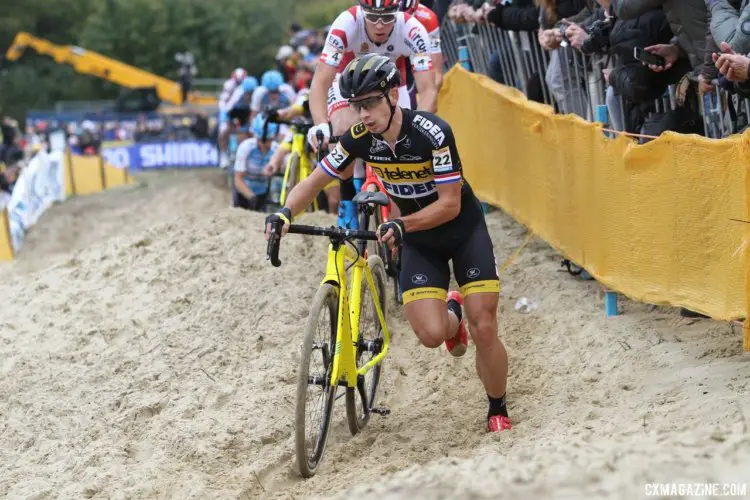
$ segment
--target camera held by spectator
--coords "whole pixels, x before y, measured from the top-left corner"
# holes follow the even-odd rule
[[[587,37],[582,44],[580,49],[584,54],[605,53],[609,52],[610,44],[610,37],[613,25],[613,18],[598,19],[590,26]]]

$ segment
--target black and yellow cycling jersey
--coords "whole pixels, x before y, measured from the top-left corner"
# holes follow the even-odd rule
[[[331,153],[323,159],[320,165],[329,175],[337,177],[347,169],[356,158],[361,158],[372,167],[373,171],[381,180],[385,189],[404,215],[412,214],[436,201],[438,197],[437,185],[461,182],[462,188],[461,211],[455,219],[437,228],[407,235],[421,238],[419,233],[451,231],[468,233],[483,215],[481,207],[470,186],[463,177],[461,162],[451,128],[445,121],[430,113],[402,108],[403,118],[401,129],[394,151],[381,136],[369,133],[363,123],[358,123],[339,139],[338,143]]]
[[[340,138],[338,144],[318,165],[332,177],[339,177],[359,157],[367,162],[403,215],[413,214],[438,200],[438,186],[442,184],[461,183],[461,210],[453,220],[428,230],[408,232],[404,235],[402,270],[402,285],[405,303],[424,298],[445,299],[450,279],[449,261],[453,261],[454,273],[464,295],[480,292],[499,292],[499,283],[491,241],[485,224],[482,208],[468,182],[463,178],[461,162],[451,128],[445,121],[431,113],[402,109],[403,119],[395,150],[379,135],[370,133],[362,123],[356,125]]]

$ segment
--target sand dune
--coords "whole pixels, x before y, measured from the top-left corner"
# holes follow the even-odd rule
[[[741,331],[724,323],[682,320],[674,310],[623,301],[624,316],[606,319],[596,286],[560,272],[558,256],[535,239],[503,276],[500,321],[511,362],[508,399],[514,430],[494,436],[483,433],[486,398],[473,370],[473,346],[465,359],[454,360],[442,349],[421,348],[391,300],[391,327],[395,334],[394,349],[385,366],[382,403],[392,410],[390,417],[373,417],[368,427],[354,438],[349,435],[340,403],[325,460],[316,478],[299,480],[293,465],[293,415],[300,332],[323,269],[326,245],[318,238],[291,236],[284,241],[281,269],[272,268],[265,259],[261,215],[230,209],[225,191],[209,173],[184,173],[150,179],[145,187],[74,200],[52,208],[30,235],[19,261],[2,268],[0,324],[0,498],[293,498],[308,497],[423,498],[642,497],[645,483],[655,481],[750,481],[750,356],[741,353]],[[498,262],[504,261],[523,240],[525,230],[499,211],[488,216]],[[525,316],[512,308],[521,295],[537,300],[540,308]],[[310,221],[332,223],[328,215],[312,215]]]

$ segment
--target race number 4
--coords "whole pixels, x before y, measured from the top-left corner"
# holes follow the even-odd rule
[[[453,169],[453,163],[451,154],[449,146],[438,150],[433,151],[433,169],[435,173],[442,173],[451,172]]]

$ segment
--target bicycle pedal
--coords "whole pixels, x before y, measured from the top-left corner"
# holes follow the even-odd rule
[[[375,407],[370,409],[370,412],[373,413],[383,416],[388,416],[391,412],[391,410],[387,408],[383,407]]]

